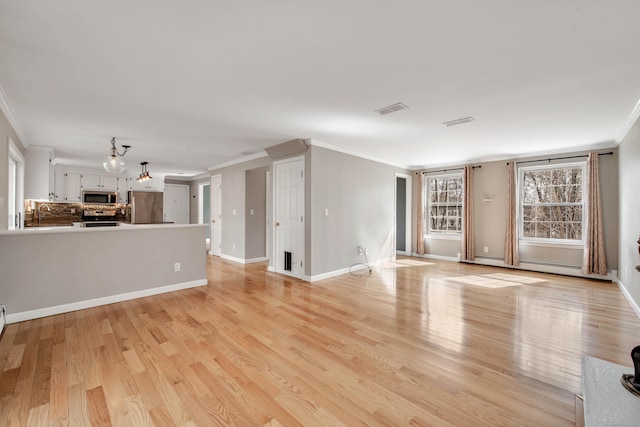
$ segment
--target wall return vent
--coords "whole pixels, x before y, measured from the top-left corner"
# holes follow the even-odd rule
[[[402,103],[396,103],[380,109],[374,111],[377,112],[381,115],[385,115],[388,114],[405,109],[409,108],[408,106]]]

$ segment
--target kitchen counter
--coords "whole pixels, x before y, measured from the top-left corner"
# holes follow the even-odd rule
[[[18,230],[10,230],[0,231],[0,235],[8,235],[40,233],[59,233],[80,232],[97,231],[101,232],[110,231],[124,231],[134,229],[140,229],[178,227],[194,227],[203,226],[203,224],[178,224],[172,223],[134,224],[121,222],[120,226],[112,227],[92,227],[70,226],[56,226],[34,227],[29,227]]]
[[[133,224],[128,226],[87,228],[68,226],[34,228],[0,232],[0,299],[7,309],[7,322],[12,323],[165,292],[206,285],[206,259],[205,224]]]

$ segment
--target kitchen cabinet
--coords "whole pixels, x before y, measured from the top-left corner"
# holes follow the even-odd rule
[[[82,197],[82,184],[81,186],[82,175],[79,173],[60,171],[54,171],[54,181],[52,199],[53,201],[66,202],[81,202]]]
[[[38,200],[49,200],[52,190],[51,186],[53,182],[52,177],[53,170],[51,163],[53,156],[53,149],[46,147],[29,146],[25,151],[25,186],[24,195],[25,199]]]
[[[132,185],[133,178],[125,177],[120,177],[118,180],[118,203],[123,204],[128,204],[128,191],[132,190],[131,184]]]
[[[117,191],[118,185],[118,177],[113,175],[84,174],[83,173],[82,185],[84,190]]]
[[[146,181],[140,182],[135,178],[132,178],[132,184],[131,186],[133,191],[155,191],[162,192],[164,189],[164,179],[152,178]]]

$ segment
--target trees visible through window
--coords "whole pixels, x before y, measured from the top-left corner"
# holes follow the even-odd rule
[[[461,234],[463,208],[463,186],[462,173],[428,177],[426,180],[426,207],[425,211],[428,217],[428,233],[433,234]]]
[[[575,164],[525,168],[520,168],[520,213],[520,237],[526,239],[537,239],[583,241],[583,231],[584,205],[583,199],[584,164]]]

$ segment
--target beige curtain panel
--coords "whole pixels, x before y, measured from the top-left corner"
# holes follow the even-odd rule
[[[463,171],[463,192],[464,196],[462,226],[462,239],[461,260],[472,261],[476,258],[474,251],[475,246],[473,224],[473,166],[466,166]]]
[[[424,237],[424,214],[425,216],[424,207],[424,202],[423,173],[420,171],[415,174],[415,181],[414,185],[416,189],[416,203],[417,207],[416,226],[416,254],[421,255],[425,254]]]
[[[507,199],[508,205],[506,231],[505,234],[505,248],[504,259],[506,265],[519,266],[518,239],[517,229],[518,229],[516,214],[516,190],[515,167],[515,162],[508,162],[508,190]]]
[[[587,178],[586,182],[587,192],[587,201],[586,206],[587,212],[586,231],[585,229],[586,239],[583,260],[582,272],[585,274],[593,274],[606,275],[608,272],[605,251],[603,225],[599,177],[598,154],[592,151],[587,158]]]

